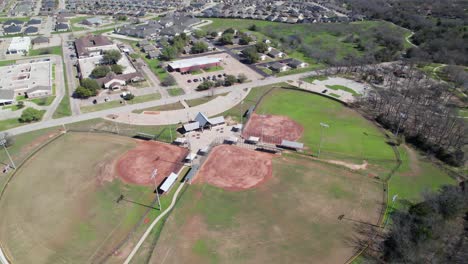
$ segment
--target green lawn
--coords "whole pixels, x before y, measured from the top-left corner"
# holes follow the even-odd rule
[[[350,93],[354,96],[358,96],[360,94],[356,92],[352,89],[348,87],[341,85],[326,85],[327,88],[334,90],[340,90],[345,91]]]
[[[53,114],[52,118],[55,119],[72,115],[70,103],[70,98],[68,85],[67,78],[67,73],[63,75],[64,79],[65,87],[64,86],[65,91],[63,99],[60,102],[56,110]],[[65,68],[65,64],[62,57],[63,69],[64,73],[66,72]]]
[[[184,109],[184,107],[180,102],[176,102],[176,103],[169,104],[158,106],[142,109],[131,111],[134,113],[141,113],[145,111],[166,111],[175,110]]]
[[[75,17],[70,19],[70,21],[71,27],[73,31],[77,31],[86,30],[87,28],[81,25],[81,27],[78,23],[85,19],[92,17],[90,16],[78,16],[80,17]],[[76,25],[77,24],[79,25]]]
[[[52,54],[62,56],[62,46],[52,46],[54,47],[50,47],[38,49],[34,50],[34,49],[29,50],[29,51],[28,55],[31,56],[45,55]]]
[[[32,99],[28,100],[40,106],[48,106],[54,101],[55,97],[56,96],[48,96],[50,97],[40,98],[39,98]]]
[[[87,113],[118,107],[126,105],[120,102],[124,100],[111,101],[92,105],[84,106],[80,108],[82,113]],[[162,96],[158,93],[146,95],[139,96],[135,96],[132,100],[126,101],[124,101],[128,104],[134,104],[146,102],[155,100],[159,100]]]
[[[329,95],[336,98],[340,98],[341,96],[337,94],[333,93],[330,93]]]
[[[170,96],[177,96],[185,94],[184,90],[181,88],[171,88],[167,89],[167,90]]]
[[[192,107],[206,103],[214,99],[219,96],[223,96],[227,94],[228,93],[223,93],[225,94],[221,94],[213,96],[208,96],[200,98],[189,100],[185,100],[185,102],[190,106],[188,107]]]
[[[215,67],[211,67],[203,70],[206,72],[213,72],[220,71],[224,69],[222,66],[213,66]]]
[[[279,48],[286,49],[286,53],[292,57],[306,61],[311,65],[311,69],[322,67],[331,60],[344,60],[349,56],[360,57],[364,54],[358,45],[352,39],[358,39],[362,44],[362,46],[369,46],[374,53],[379,50],[385,48],[377,42],[378,33],[382,27],[392,32],[402,40],[403,48],[402,52],[406,50],[405,41],[408,31],[391,23],[383,21],[366,21],[358,23],[340,23],[294,24],[290,24],[275,22],[243,19],[206,18],[214,22],[202,28],[207,31],[222,31],[228,28],[233,28],[243,31],[247,31],[251,25],[256,24],[257,30],[249,32],[255,34],[259,40],[267,38],[272,40],[274,46],[282,42],[286,44],[289,37],[301,38],[300,43],[295,47],[288,48],[287,45],[283,45]],[[329,55],[325,59],[315,56],[319,53],[328,53]],[[313,49],[312,54],[307,51]],[[287,72],[281,74],[284,75],[289,73]]]
[[[24,124],[20,123],[18,119],[14,118],[12,119],[0,120],[0,131],[8,130],[9,129],[23,125]]]
[[[313,84],[315,80],[324,81],[328,79],[328,77],[326,76],[311,76],[304,78],[303,81],[308,82]]]
[[[16,111],[22,109],[22,107],[20,107],[16,104],[14,104],[10,105],[2,106],[2,109],[7,110],[5,109],[10,109],[12,111]]]
[[[16,61],[14,60],[3,60],[5,61],[0,61],[0,67],[5,66],[11,65],[16,63]]]
[[[392,149],[386,144],[384,135],[371,123],[352,110],[339,103],[321,96],[310,93],[292,90],[276,89],[265,97],[256,110],[257,114],[264,114],[285,115],[293,119],[304,127],[304,134],[300,140],[307,146],[312,153],[316,153],[320,142],[321,129],[320,122],[329,124],[329,128],[324,131],[322,150],[323,157],[338,157],[341,159],[349,158],[362,161],[363,160],[394,160],[394,155]]]
[[[189,72],[193,75],[196,75],[203,74],[203,70],[199,69],[201,70],[197,70],[191,71]]]

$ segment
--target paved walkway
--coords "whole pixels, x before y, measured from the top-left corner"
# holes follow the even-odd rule
[[[134,248],[126,259],[124,263],[125,264],[129,264],[132,259],[146,239],[156,224],[167,214],[171,211],[175,204],[177,200],[178,196],[180,192],[184,186],[185,182],[182,182],[179,186],[174,195],[172,199],[171,203],[168,208],[157,217],[151,224],[145,232]]]

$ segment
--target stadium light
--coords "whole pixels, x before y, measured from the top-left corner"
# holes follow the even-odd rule
[[[323,137],[324,128],[329,128],[329,125],[325,123],[320,122],[321,129],[321,133],[319,147],[317,158],[319,158],[321,150],[322,143]]]
[[[16,166],[10,155],[6,146],[7,140],[5,138],[1,138],[3,139],[0,139],[0,145],[2,145],[10,161],[11,165],[8,166],[10,166],[14,169],[16,169]]]
[[[160,212],[162,209],[160,201],[159,192],[157,188],[156,180],[157,172],[158,174],[158,170],[159,169],[155,168],[152,173],[151,177],[150,178],[154,180],[155,190],[157,196],[159,207]]]

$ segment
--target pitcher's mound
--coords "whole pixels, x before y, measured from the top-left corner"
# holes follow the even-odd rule
[[[252,188],[262,183],[271,177],[272,173],[272,161],[273,155],[230,145],[221,145],[214,148],[198,173],[197,180],[228,190],[238,191]]]
[[[160,142],[152,141],[143,141],[138,143],[137,147],[124,154],[119,160],[117,164],[117,171],[120,178],[125,182],[140,185],[154,185],[154,181],[150,178],[154,169],[158,170],[156,179],[156,183],[159,185],[165,177],[169,176],[171,172],[177,173],[183,165],[183,160],[188,153],[187,149],[182,148],[172,145]]]

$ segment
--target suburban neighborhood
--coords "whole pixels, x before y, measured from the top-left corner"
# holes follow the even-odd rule
[[[466,4],[461,1],[374,0],[246,1],[232,0],[142,1],[120,0],[0,0],[0,264],[33,263],[452,263],[465,263],[467,254],[468,167],[466,125],[468,118],[468,57],[466,51]]]

